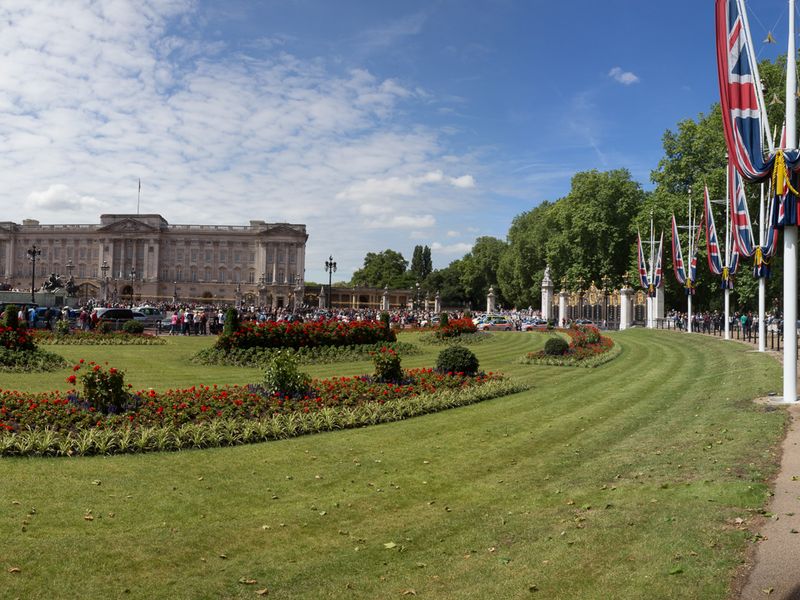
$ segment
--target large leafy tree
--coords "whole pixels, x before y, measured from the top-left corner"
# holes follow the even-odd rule
[[[497,304],[503,304],[505,300],[502,290],[498,289],[497,269],[503,254],[507,248],[507,244],[501,240],[488,236],[477,238],[472,249],[461,261],[461,268],[460,281],[468,301],[473,308],[485,307],[487,293],[491,286],[495,286]]]
[[[406,288],[413,284],[414,276],[407,271],[408,263],[401,253],[388,249],[378,253],[369,252],[365,257],[363,267],[353,273],[351,284],[375,287],[383,287],[387,285],[393,288]]]

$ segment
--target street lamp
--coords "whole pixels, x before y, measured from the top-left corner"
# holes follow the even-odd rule
[[[134,284],[136,276],[136,269],[134,265],[130,271],[131,289],[130,304],[130,308],[133,308],[134,302]]]
[[[416,281],[415,288],[415,304],[414,309],[419,311],[420,307],[420,283]]]
[[[178,299],[177,281],[173,281],[173,303],[177,303]]]
[[[37,257],[41,255],[41,249],[34,244],[31,248],[27,250],[27,254],[29,259],[32,263],[31,288],[31,302],[35,304],[35,281],[36,263]]]
[[[102,278],[104,285],[104,293],[103,295],[105,305],[108,303],[108,291],[109,285],[108,272],[110,268],[106,260],[104,260],[100,269],[102,273]]]
[[[329,276],[328,303],[328,309],[330,310],[332,307],[332,275],[337,269],[337,263],[333,259],[332,255],[330,255],[328,260],[325,263],[325,269]]]
[[[241,282],[237,282],[235,294],[235,301],[237,310],[240,311],[242,310],[242,301],[241,286]]]
[[[604,320],[606,323],[606,327],[610,327],[610,321],[608,313],[609,307],[609,296],[611,292],[611,279],[607,274],[602,277],[601,283],[603,287],[604,297]]]

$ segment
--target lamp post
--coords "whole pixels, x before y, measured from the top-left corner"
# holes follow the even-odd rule
[[[235,293],[235,302],[237,311],[242,311],[242,301],[241,286],[241,282],[237,282]]]
[[[29,259],[32,263],[31,286],[31,302],[35,304],[35,281],[36,263],[37,257],[41,255],[41,249],[34,244],[31,248],[27,250],[27,254]]]
[[[416,281],[415,288],[415,298],[414,309],[419,311],[420,307],[420,283]]]
[[[130,301],[130,308],[133,308],[134,300],[134,284],[136,276],[136,269],[134,265],[130,271],[131,290]]]
[[[611,281],[607,274],[602,277],[602,283],[604,295],[604,319],[607,329],[610,325],[610,320],[608,317],[609,301],[609,297],[611,285]]]
[[[110,268],[106,260],[104,260],[100,269],[102,273],[102,280],[104,284],[104,288],[103,299],[105,304],[109,303],[108,302],[108,289],[109,285],[108,272]]]
[[[178,298],[177,281],[173,281],[173,303],[177,303],[178,302]]]
[[[332,275],[337,269],[337,263],[333,259],[332,255],[330,255],[328,260],[325,263],[325,269],[329,276],[328,301],[328,309],[330,310],[332,307]]]

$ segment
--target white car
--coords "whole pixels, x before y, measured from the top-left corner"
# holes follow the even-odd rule
[[[481,331],[510,331],[515,328],[513,322],[501,317],[499,318],[495,317],[477,325],[477,329]]]

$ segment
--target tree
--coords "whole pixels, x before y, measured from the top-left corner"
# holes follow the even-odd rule
[[[388,249],[379,253],[367,252],[362,269],[355,270],[350,284],[374,287],[381,287],[388,286],[394,288],[406,288],[413,284],[413,278],[407,272],[408,261],[403,258],[402,254],[393,250]]]
[[[495,286],[495,291],[498,304],[503,304],[505,300],[501,290],[498,286],[497,269],[503,254],[507,248],[507,244],[501,240],[488,236],[477,238],[471,252],[462,258],[460,281],[465,294],[474,309],[485,305],[486,297],[490,286]]]
[[[423,275],[424,266],[423,265],[423,247],[420,245],[416,245],[413,251],[411,263],[410,270],[417,278],[421,280],[424,278]]]
[[[425,245],[422,252],[422,267],[423,279],[425,279],[430,275],[433,270],[432,263],[431,250],[429,246]]]

